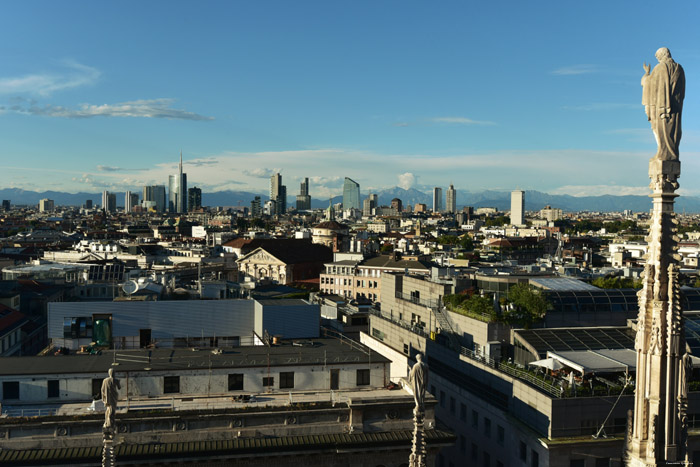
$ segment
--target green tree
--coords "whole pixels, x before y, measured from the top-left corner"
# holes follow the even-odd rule
[[[485,227],[501,226],[505,225],[509,223],[509,217],[505,216],[500,216],[496,217],[489,217],[485,219]]]
[[[509,288],[508,297],[511,306],[507,306],[503,314],[503,318],[506,323],[521,326],[528,329],[535,323],[543,318],[550,307],[550,305],[543,293],[539,290],[528,284],[517,284]]]
[[[465,234],[459,238],[459,245],[467,251],[473,251],[474,247],[473,241],[471,237],[469,235]]]
[[[454,245],[458,243],[459,239],[458,237],[451,235],[443,235],[437,238],[437,243],[445,245]]]
[[[476,314],[492,316],[494,314],[494,310],[492,298],[489,296],[482,296],[475,294],[465,301],[464,301],[462,306],[469,311]]]
[[[635,280],[631,278],[622,278],[618,276],[607,276],[595,278],[591,283],[595,286],[604,289],[610,289],[633,288],[638,289],[642,287],[642,283],[641,280]]]

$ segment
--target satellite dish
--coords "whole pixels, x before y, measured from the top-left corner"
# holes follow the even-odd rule
[[[138,283],[135,281],[131,280],[126,282],[122,285],[122,289],[126,294],[131,295],[137,291],[138,291],[139,287]]]

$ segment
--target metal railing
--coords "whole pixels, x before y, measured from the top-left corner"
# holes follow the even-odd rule
[[[415,304],[431,308],[436,308],[440,306],[440,300],[434,299],[425,299],[400,292],[396,292],[395,297],[402,300],[408,301]]]
[[[520,380],[525,381],[552,396],[557,398],[561,398],[563,394],[560,386],[556,386],[541,379],[524,370],[520,370],[504,364],[499,364],[498,369],[503,372]]]
[[[8,417],[31,417],[52,416],[57,414],[57,408],[5,408],[2,410],[2,414]]]

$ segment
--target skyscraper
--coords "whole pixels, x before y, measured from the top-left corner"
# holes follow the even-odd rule
[[[454,187],[451,183],[446,193],[446,211],[453,214],[456,213],[456,191]]]
[[[103,191],[102,198],[102,210],[105,212],[112,212],[116,211],[116,194],[108,191]]]
[[[125,212],[132,212],[134,207],[138,205],[139,201],[139,197],[138,193],[133,193],[130,191],[126,191],[125,196]]]
[[[256,218],[262,216],[261,197],[256,195],[254,199],[251,203],[250,216]]]
[[[39,203],[39,211],[42,212],[46,212],[53,211],[54,209],[54,201],[50,199],[41,199]]]
[[[362,206],[360,202],[360,186],[358,183],[347,177],[345,177],[343,192],[343,210],[354,208],[353,209],[361,210]]]
[[[200,188],[196,187],[188,188],[188,200],[187,205],[190,211],[196,210],[202,207],[202,192]]]
[[[308,189],[309,185],[308,182],[308,178],[304,178],[304,182],[301,182],[300,188],[300,192],[296,199],[296,206],[297,210],[307,210],[311,209],[311,198],[308,193]]]
[[[161,185],[154,185],[152,186],[144,186],[143,191],[143,200],[144,208],[147,209],[152,205],[157,212],[164,212],[166,208],[166,193],[165,186]]]
[[[442,212],[443,208],[442,188],[438,187],[434,187],[433,190],[433,212],[437,213]]]
[[[521,190],[515,190],[511,192],[511,204],[510,223],[513,225],[524,225],[524,216],[525,208],[524,210],[525,200],[525,192]]]
[[[178,213],[183,213],[187,212],[187,175],[183,173],[182,150],[180,154],[179,170],[178,174],[169,176],[169,208],[171,212]]]
[[[286,186],[282,185],[282,178],[281,174],[277,173],[272,175],[270,181],[270,201],[274,201],[275,214],[282,214],[286,213]]]

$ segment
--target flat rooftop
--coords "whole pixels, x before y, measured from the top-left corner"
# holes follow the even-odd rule
[[[223,349],[218,353],[210,349],[151,349],[129,350],[106,350],[97,355],[76,355],[4,357],[0,359],[0,376],[47,374],[106,373],[110,367],[118,372],[133,371],[153,371],[222,368],[268,367],[362,363],[388,363],[390,360],[356,342],[331,338],[282,341],[281,345],[263,346],[246,346]]]

